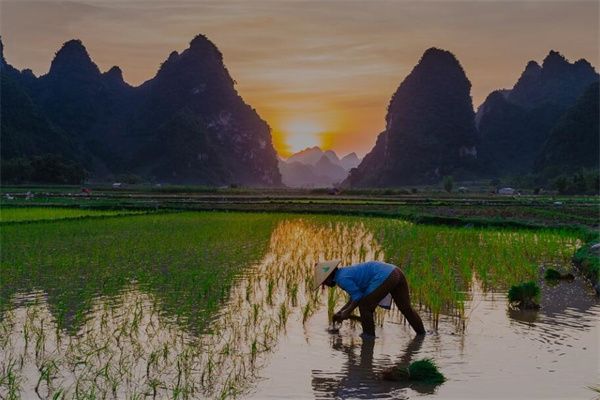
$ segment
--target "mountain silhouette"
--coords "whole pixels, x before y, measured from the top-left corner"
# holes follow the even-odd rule
[[[314,165],[318,162],[325,153],[318,146],[314,146],[302,150],[295,153],[290,156],[286,161],[289,163],[298,162],[303,164]]]
[[[456,57],[450,52],[432,47],[426,51],[419,62],[401,84],[390,101],[386,118],[386,130],[379,135],[376,145],[357,168],[351,172],[347,184],[360,187],[375,187],[438,182],[444,175],[455,175],[459,178],[469,176],[477,170],[477,135],[470,92],[471,85]]]
[[[497,176],[516,175],[532,172],[534,161],[539,157],[542,146],[548,139],[550,133],[561,117],[576,101],[590,84],[598,81],[598,75],[586,59],[571,63],[556,51],[550,51],[541,66],[533,60],[529,62],[519,79],[511,90],[496,91],[490,94],[479,108],[477,114],[478,127],[480,134],[480,156],[488,167],[490,173]]]
[[[588,168],[597,169],[600,164],[600,107],[599,100],[600,96],[599,83],[593,83],[578,100],[560,119],[551,131],[548,138],[543,146],[535,164],[536,171],[544,172],[548,175],[555,175],[573,172],[580,168]]]
[[[343,168],[349,172],[352,168],[356,168],[360,163],[360,159],[355,152],[351,152],[345,156],[340,159],[340,163]]]
[[[361,160],[353,153],[341,158],[332,150],[324,151],[317,146],[305,149],[284,160],[278,160],[273,145],[269,126],[239,94],[217,47],[203,35],[197,35],[181,53],[173,51],[160,66],[155,76],[137,87],[127,84],[118,65],[102,73],[82,42],[76,39],[64,43],[52,61],[48,73],[37,77],[28,68],[20,72],[5,60],[3,44],[0,38],[2,165],[11,165],[11,173],[29,169],[28,160],[51,155],[48,162],[87,170],[91,180],[106,181],[124,175],[136,175],[146,181],[211,185],[279,186],[283,183],[295,187],[319,187],[343,184],[358,187],[381,187],[436,183],[449,174],[457,180],[479,178],[515,176],[532,173],[549,175],[583,167],[592,168],[597,158],[593,153],[597,147],[597,112],[593,107],[593,94],[600,78],[590,63],[583,59],[572,63],[557,51],[551,50],[541,63],[530,61],[512,88],[492,92],[474,114],[470,92],[471,85],[456,56],[445,50],[430,47],[396,90],[388,105],[385,130],[379,134],[374,148]]]
[[[323,151],[320,147],[314,146],[305,149],[293,154],[286,160],[280,160],[279,165],[284,185],[291,187],[327,187],[334,186],[342,182],[348,175],[349,171],[360,163],[360,160],[355,153],[351,153],[340,159],[336,153],[332,150]]]
[[[52,152],[74,157],[88,169],[92,179],[105,180],[120,174],[137,174],[149,180],[174,183],[191,183],[212,185],[239,184],[258,186],[278,186],[281,182],[269,126],[238,94],[217,47],[203,35],[197,35],[182,53],[173,52],[162,65],[155,76],[138,87],[132,87],[125,82],[120,68],[116,66],[102,74],[80,40],[70,40],[57,52],[46,75],[37,78],[30,72],[19,73],[2,59],[3,87],[10,82],[28,97],[41,122],[31,129],[24,125],[29,116],[24,112],[9,124],[3,124],[2,139],[18,137],[35,144],[30,152],[15,149],[14,145],[1,152],[4,158],[33,156],[41,137],[51,138],[61,133],[77,148],[75,155],[58,142]],[[16,90],[9,90],[7,96],[16,97]]]

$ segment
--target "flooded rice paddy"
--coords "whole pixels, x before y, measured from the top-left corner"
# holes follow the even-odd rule
[[[0,290],[0,395],[4,398],[410,398],[594,398],[591,388],[599,383],[599,304],[581,279],[552,286],[540,281],[547,266],[570,271],[570,257],[580,241],[571,233],[559,231],[529,231],[421,226],[397,220],[368,218],[227,213],[180,213],[11,225],[2,228],[2,283]],[[345,265],[375,258],[400,265],[409,280],[413,301],[424,320],[428,334],[418,339],[397,311],[377,311],[377,340],[361,340],[359,323],[346,321],[337,335],[326,333],[331,314],[347,300],[340,290],[311,291],[312,266],[318,259],[341,258]],[[436,387],[381,380],[381,372],[388,368],[424,358],[433,358],[448,381]],[[504,295],[511,284],[534,279],[542,286],[541,309],[535,313],[509,309]]]

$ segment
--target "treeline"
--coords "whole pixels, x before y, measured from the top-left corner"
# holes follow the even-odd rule
[[[581,168],[575,171],[560,173],[553,168],[540,173],[533,173],[493,180],[491,185],[498,188],[504,186],[509,186],[520,189],[527,189],[532,190],[535,194],[548,190],[555,191],[562,195],[595,195],[600,194],[600,171],[597,169],[591,169]]]
[[[87,172],[79,163],[69,160],[65,160],[62,156],[51,154],[30,157],[28,158],[12,158],[7,160],[3,159],[0,164],[0,181],[4,184],[38,183],[59,184],[79,184],[83,183],[87,176]]]
[[[569,175],[564,174],[559,176],[554,180],[553,184],[559,194],[563,194],[567,195],[574,194],[600,194],[600,174],[598,170],[582,170]]]

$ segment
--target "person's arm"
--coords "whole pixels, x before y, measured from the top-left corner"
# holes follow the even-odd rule
[[[347,277],[343,277],[336,282],[338,286],[347,292],[351,296],[350,301],[343,306],[334,316],[334,321],[342,321],[350,316],[352,312],[358,305],[359,300],[363,297],[363,293],[354,282],[351,278]]]
[[[336,321],[340,322],[342,321],[349,318],[353,311],[358,305],[358,301],[353,301],[352,299],[344,305],[335,315],[334,313],[333,320]]]

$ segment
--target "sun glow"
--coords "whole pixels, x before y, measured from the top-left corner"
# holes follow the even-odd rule
[[[296,152],[304,149],[308,147],[317,146],[321,145],[321,135],[325,129],[321,125],[314,121],[294,120],[284,124],[281,130],[285,139],[287,149],[291,152]]]

